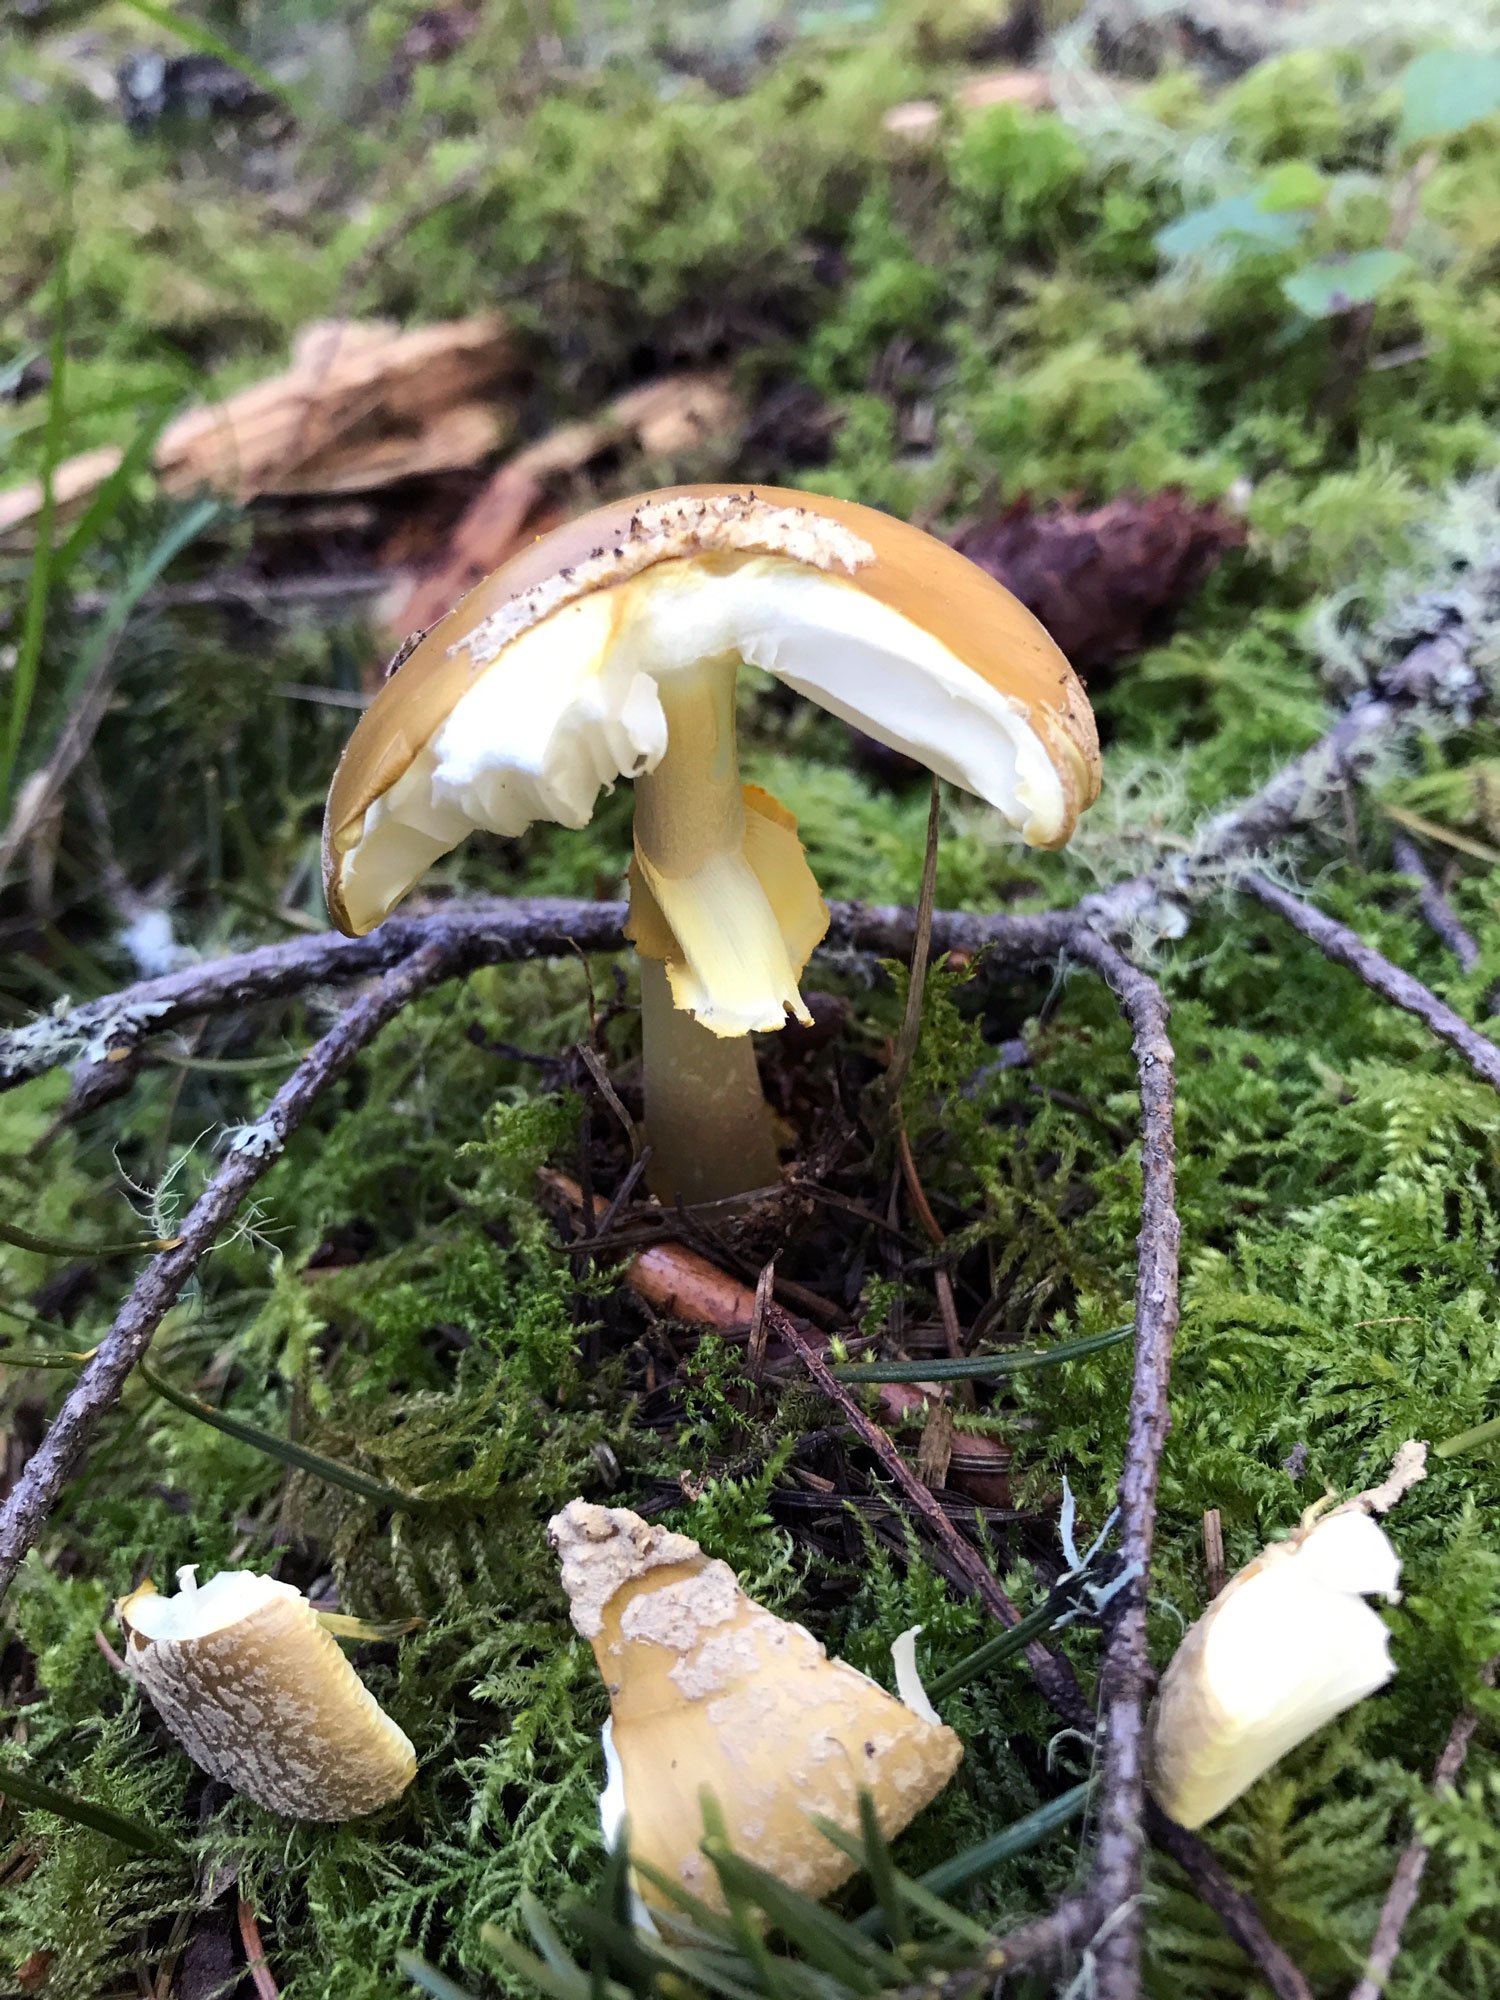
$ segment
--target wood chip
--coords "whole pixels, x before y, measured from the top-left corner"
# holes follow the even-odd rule
[[[1205,1559],[1207,1596],[1210,1602],[1218,1597],[1224,1587],[1226,1578],[1224,1545],[1220,1510],[1216,1508],[1204,1511],[1202,1522],[1202,1533]]]
[[[971,113],[1009,102],[1030,109],[1048,109],[1054,100],[1049,77],[1040,71],[1014,68],[975,75],[953,90],[948,102],[961,113]],[[882,118],[882,127],[888,134],[907,139],[925,139],[937,131],[943,120],[944,105],[936,100],[916,100],[892,107]]]
[[[552,488],[583,472],[607,452],[623,448],[650,458],[670,459],[738,431],[745,415],[725,373],[709,371],[673,374],[642,385],[616,400],[595,418],[559,427],[502,464],[456,525],[442,558],[385,608],[391,631],[398,639],[428,628],[480,581],[557,519]]]
[[[954,1427],[951,1408],[945,1403],[935,1402],[930,1405],[924,1425],[917,1455],[917,1471],[924,1484],[931,1490],[940,1490],[946,1486],[953,1453]]]
[[[518,367],[514,343],[504,320],[490,316],[405,330],[383,322],[315,322],[298,335],[288,370],[222,399],[191,409],[165,427],[152,459],[164,491],[178,498],[207,488],[243,503],[265,497],[368,491],[410,477],[474,465],[499,448],[513,421],[502,388]],[[77,508],[115,469],[122,454],[108,447],[64,461],[54,476],[54,497],[61,513]],[[41,486],[35,482],[0,494],[0,536],[30,523],[42,505]]]

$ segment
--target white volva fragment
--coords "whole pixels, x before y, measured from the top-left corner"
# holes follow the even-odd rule
[[[942,1726],[942,1720],[928,1696],[917,1665],[915,1641],[924,1628],[919,1625],[906,1630],[893,1642],[891,1650],[898,1695],[905,1706],[922,1719],[935,1725]]]
[[[268,1809],[296,1820],[340,1820],[368,1813],[398,1797],[416,1773],[414,1746],[368,1692],[301,1592],[291,1585],[248,1571],[222,1572],[199,1586],[194,1564],[178,1571],[179,1593],[169,1598],[145,1583],[115,1607],[127,1635],[123,1663],[194,1763]]]
[[[1213,1819],[1292,1748],[1388,1680],[1393,1672],[1386,1626],[1364,1599],[1375,1594],[1397,1602],[1400,1562],[1387,1536],[1358,1502],[1313,1521],[1283,1542],[1272,1544],[1235,1576],[1190,1629],[1163,1677],[1151,1723],[1151,1787],[1162,1808],[1181,1825],[1194,1829]]]

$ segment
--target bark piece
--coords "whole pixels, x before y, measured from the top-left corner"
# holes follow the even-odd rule
[[[581,472],[606,453],[623,447],[651,458],[671,458],[739,429],[744,414],[725,373],[702,371],[665,375],[626,393],[593,418],[558,427],[502,464],[457,524],[443,557],[415,581],[408,593],[386,612],[392,631],[401,638],[423,631],[449,611],[471,588],[549,524],[553,486]]]
[[[502,318],[484,317],[404,330],[383,322],[313,322],[297,336],[289,369],[230,396],[189,410],[165,427],[152,459],[164,491],[180,497],[207,487],[243,503],[263,497],[364,491],[413,476],[474,465],[498,447],[509,428],[510,414],[499,392],[516,367],[514,343]],[[63,511],[82,503],[119,465],[121,453],[107,447],[65,461],[54,476],[54,500]],[[0,534],[24,527],[42,507],[41,485],[33,482],[0,495]]]
[[[1175,613],[1200,587],[1226,550],[1244,544],[1245,525],[1216,506],[1198,506],[1180,491],[1168,490],[1150,495],[1126,495],[1086,514],[1062,507],[1035,508],[1023,498],[996,517],[967,523],[953,538],[956,548],[1007,586],[1037,616],[1078,671],[1097,673],[1162,636]]]

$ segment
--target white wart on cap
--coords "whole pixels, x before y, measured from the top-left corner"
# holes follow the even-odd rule
[[[371,1812],[400,1796],[416,1773],[414,1746],[370,1694],[300,1591],[288,1584],[247,1571],[222,1572],[198,1588],[189,1569],[180,1573],[177,1595],[159,1595],[148,1582],[118,1602],[117,1615],[127,1632],[123,1663],[194,1764],[271,1811],[296,1820],[341,1821]]]

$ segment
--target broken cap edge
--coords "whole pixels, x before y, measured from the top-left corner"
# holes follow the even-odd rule
[[[333,779],[322,833],[325,888],[333,921],[350,935],[373,928],[407,891],[401,889],[378,914],[350,911],[343,877],[346,860],[360,845],[369,809],[408,773],[461,701],[498,663],[513,641],[594,592],[614,588],[667,561],[702,560],[724,568],[765,555],[840,582],[905,620],[985,686],[992,711],[998,694],[1022,733],[1032,736],[1052,767],[1059,791],[1055,810],[1025,832],[1032,845],[1061,847],[1099,789],[1099,750],[1093,715],[1081,683],[1040,622],[1001,584],[945,543],[903,521],[855,503],[785,488],[686,486],[655,491],[596,510],[541,537],[475,586],[452,611],[398,653],[390,677],[355,728]],[[815,685],[800,686],[807,697],[882,735],[878,717],[859,717],[857,703],[825,701]],[[464,837],[462,830],[430,855],[434,860]]]

